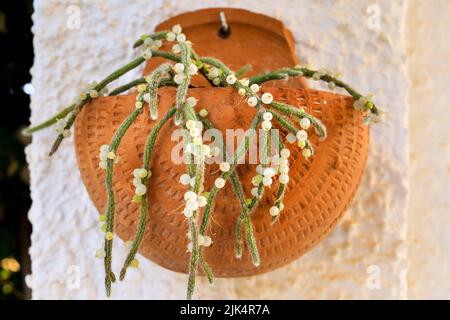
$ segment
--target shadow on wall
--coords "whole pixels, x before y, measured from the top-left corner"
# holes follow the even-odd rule
[[[2,112],[0,123],[0,300],[7,299],[26,299],[30,297],[30,292],[27,288],[24,281],[25,275],[30,274],[30,264],[28,252],[31,227],[27,218],[27,213],[31,203],[30,199],[28,181],[28,172],[24,152],[24,146],[30,141],[21,135],[21,130],[28,124],[30,95],[33,91],[30,72],[33,60],[33,52],[31,27],[32,23],[31,16],[33,9],[31,0],[25,1],[3,0],[0,3],[0,56],[0,100],[2,104]]]

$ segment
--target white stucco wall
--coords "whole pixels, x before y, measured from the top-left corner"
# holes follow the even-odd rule
[[[439,266],[410,266],[420,262],[420,254],[407,256],[408,245],[412,242],[424,243],[423,237],[417,239],[415,235],[421,232],[421,222],[416,211],[410,211],[409,219],[414,221],[417,229],[407,234],[408,166],[409,159],[408,140],[408,81],[406,72],[407,62],[405,52],[405,16],[416,13],[407,10],[406,1],[368,1],[352,0],[328,1],[273,1],[267,0],[231,1],[161,1],[123,1],[119,0],[97,1],[49,1],[39,0],[35,2],[34,27],[35,62],[32,70],[35,93],[32,97],[32,124],[43,120],[73,99],[84,81],[98,80],[133,57],[131,42],[144,32],[151,31],[158,22],[174,14],[209,6],[229,6],[246,8],[282,19],[293,32],[297,42],[300,58],[315,65],[343,70],[345,79],[363,91],[376,93],[376,102],[385,107],[389,113],[382,124],[373,127],[367,171],[354,204],[332,235],[317,247],[293,264],[265,275],[241,279],[218,279],[212,288],[204,281],[199,281],[195,298],[300,299],[337,298],[408,298],[409,286],[415,286],[413,296],[418,297],[429,291],[420,291],[426,280],[406,273],[427,271],[430,276]],[[50,160],[46,155],[54,136],[52,129],[36,134],[26,152],[30,164],[33,205],[29,214],[33,227],[31,254],[32,258],[32,274],[29,280],[35,299],[58,298],[81,298],[104,299],[102,263],[93,256],[101,241],[97,214],[82,184],[76,164],[72,140],[65,141],[58,153]],[[165,270],[141,258],[141,268],[130,273],[127,281],[113,287],[113,298],[164,299],[184,298],[186,276]],[[67,29],[67,6],[75,3],[81,10],[81,24],[79,29]],[[381,30],[367,28],[367,7],[373,3],[380,8]],[[367,285],[367,270],[372,266],[381,270],[381,289],[372,291]],[[80,271],[81,285],[75,289],[71,287],[72,265]],[[432,236],[435,247],[446,241],[444,231]],[[117,257],[123,257],[125,251],[120,243],[115,250]],[[439,216],[443,209],[436,205],[430,215]],[[443,261],[449,265],[450,258],[440,251]],[[439,295],[449,295],[449,287],[441,289]],[[420,81],[413,74],[413,89]],[[429,224],[429,233],[439,224]],[[427,82],[427,89],[432,90],[433,82]],[[419,13],[417,20],[427,18]],[[139,71],[126,78],[131,80]],[[422,168],[415,163],[417,172]],[[439,222],[448,223],[443,217]]]
[[[440,298],[450,299],[450,145],[450,127],[447,123],[450,119],[450,92],[447,87],[450,82],[450,44],[448,40],[450,27],[450,2],[443,0],[424,1],[413,0],[409,7],[407,22],[407,50],[409,62],[409,76],[411,80],[411,89],[409,97],[410,115],[410,169],[410,197],[408,223],[409,265],[408,274],[408,297],[418,299],[426,297],[436,299]]]

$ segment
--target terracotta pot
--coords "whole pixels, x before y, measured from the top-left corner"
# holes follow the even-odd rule
[[[314,246],[330,232],[353,199],[363,173],[368,152],[368,128],[362,124],[362,114],[352,108],[353,101],[351,97],[313,90],[301,89],[302,82],[276,83],[277,87],[263,87],[274,95],[275,100],[303,107],[324,122],[328,129],[328,138],[323,141],[311,138],[316,150],[316,155],[307,160],[303,159],[295,145],[287,145],[292,153],[290,179],[284,202],[285,208],[277,222],[272,225],[268,212],[278,187],[277,183],[269,190],[252,216],[257,241],[261,258],[261,266],[254,267],[246,248],[241,259],[236,259],[234,254],[236,221],[240,211],[239,204],[229,182],[219,194],[213,212],[213,220],[207,233],[213,238],[213,244],[204,250],[206,259],[217,277],[247,276],[269,271],[282,266],[296,259]],[[189,254],[186,250],[188,242],[186,235],[188,228],[186,219],[181,212],[185,187],[178,183],[180,175],[186,172],[186,165],[174,165],[171,159],[172,149],[179,141],[171,141],[171,134],[175,127],[171,121],[160,132],[151,164],[153,175],[149,181],[148,190],[149,212],[148,225],[141,248],[140,253],[154,262],[168,269],[180,272],[187,272]],[[75,141],[78,163],[84,183],[91,198],[99,212],[103,212],[106,206],[106,193],[104,189],[104,171],[98,168],[98,149],[103,144],[109,144],[114,133],[124,119],[134,108],[135,94],[100,98],[84,108],[77,119],[75,127]],[[196,50],[201,54],[218,56],[235,69],[250,61],[255,65],[253,73],[262,72],[269,63],[271,68],[293,65],[296,59],[293,55],[292,41],[284,27],[273,19],[241,10],[226,10],[232,30],[232,34],[237,36],[244,32],[259,32],[286,44],[275,57],[262,47],[258,55],[250,54],[231,56],[222,53],[230,49],[226,43],[212,52],[208,51],[215,41],[232,41],[219,39],[205,43],[196,43],[196,37],[203,37],[196,29],[207,30],[211,28],[218,31],[218,22],[208,22],[209,16],[219,9],[209,9],[194,13],[185,14],[171,19],[162,26],[180,23],[193,40]],[[131,181],[133,168],[141,167],[144,142],[154,123],[148,116],[141,116],[125,136],[118,153],[121,160],[115,167],[113,180],[116,199],[116,232],[123,240],[131,240],[135,232],[139,206],[131,202],[134,191]],[[206,108],[209,112],[209,118],[222,133],[228,128],[248,128],[255,111],[247,106],[233,88],[196,88],[190,90],[190,95],[200,99],[196,109]],[[160,92],[159,110],[162,115],[175,101],[175,88],[162,88]],[[239,165],[238,173],[243,183],[246,194],[250,195],[250,181],[255,172],[255,165]],[[219,170],[217,165],[207,166],[205,189],[209,190],[218,174],[207,174]],[[231,17],[242,17],[249,20],[240,20],[242,30],[230,22]],[[190,17],[198,15],[198,26],[188,24]],[[244,23],[252,23],[251,31],[244,27]],[[270,35],[273,30],[278,30],[280,34]],[[275,25],[268,30],[269,21]],[[268,62],[260,63],[261,59]]]

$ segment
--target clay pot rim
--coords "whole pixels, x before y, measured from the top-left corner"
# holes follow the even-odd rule
[[[256,13],[245,9],[237,8],[215,7],[211,8],[207,8],[185,12],[178,15],[173,16],[162,22],[155,27],[155,31],[170,30],[173,25],[180,24],[183,28],[187,28],[203,24],[214,23],[220,23],[219,18],[219,12],[223,11],[226,15],[227,22],[230,24],[231,31],[233,22],[249,25],[260,28],[273,33],[285,39],[289,48],[290,52],[294,58],[296,65],[298,62],[298,58],[296,54],[294,37],[289,29],[285,26],[283,22],[279,20],[261,13]]]

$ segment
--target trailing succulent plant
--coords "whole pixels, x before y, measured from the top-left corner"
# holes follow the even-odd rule
[[[117,155],[122,139],[135,120],[144,114],[147,105],[150,118],[156,122],[147,138],[141,166],[133,171],[135,191],[132,201],[140,205],[140,214],[134,240],[129,243],[129,251],[118,278],[123,281],[129,267],[139,267],[136,256],[145,232],[148,212],[147,194],[147,184],[152,174],[150,164],[154,147],[159,131],[172,118],[176,126],[186,129],[185,150],[188,158],[187,172],[180,177],[180,183],[186,187],[184,208],[182,212],[188,221],[188,229],[190,259],[188,270],[187,298],[192,299],[198,268],[202,269],[209,282],[213,283],[213,274],[203,255],[203,249],[211,245],[212,240],[207,231],[211,218],[214,201],[229,179],[240,203],[241,212],[236,221],[236,242],[235,253],[237,258],[242,256],[245,229],[245,240],[254,265],[258,266],[260,261],[251,218],[252,211],[256,208],[266,189],[277,177],[280,182],[275,201],[269,211],[274,224],[283,210],[283,199],[289,179],[289,151],[279,139],[276,156],[271,156],[272,121],[287,132],[285,139],[290,144],[297,143],[304,158],[308,158],[314,154],[313,146],[309,139],[309,129],[313,128],[320,139],[325,139],[327,132],[323,123],[300,107],[275,101],[270,92],[262,92],[260,85],[268,81],[296,77],[302,77],[328,83],[330,89],[343,88],[355,99],[354,108],[366,113],[365,124],[378,121],[382,111],[373,103],[371,95],[363,96],[327,70],[315,70],[308,66],[285,68],[247,78],[241,77],[250,68],[249,64],[234,72],[222,62],[212,57],[201,57],[194,50],[191,42],[187,40],[180,25],[176,25],[170,30],[143,36],[133,44],[135,48],[142,47],[144,52],[140,56],[112,73],[100,82],[95,82],[84,88],[75,102],[45,122],[25,130],[26,135],[54,125],[57,135],[49,153],[50,157],[57,151],[63,139],[71,135],[71,129],[79,113],[90,101],[107,94],[107,86],[115,80],[153,57],[162,57],[169,61],[158,66],[150,74],[110,91],[109,96],[117,95],[136,87],[137,93],[134,111],[127,116],[115,133],[110,144],[101,146],[99,152],[99,167],[106,171],[105,182],[107,194],[107,204],[105,212],[99,216],[105,234],[103,247],[97,251],[96,256],[104,260],[106,294],[110,297],[112,284],[117,279],[111,268],[115,213],[115,201],[113,187],[114,166],[119,160]],[[202,130],[214,128],[205,109],[195,112],[197,100],[189,95],[191,77],[200,73],[215,87],[232,87],[245,99],[249,107],[256,109],[256,113],[242,143],[231,158],[224,149],[219,151],[202,142]],[[252,180],[251,198],[245,197],[243,188],[235,169],[249,148],[251,139],[258,129],[262,129],[263,156]],[[210,190],[204,190],[205,158],[222,152],[223,162],[219,165],[220,173]],[[158,115],[158,89],[166,86],[176,87],[176,102],[163,116]],[[164,41],[175,42],[171,52],[160,50]]]

